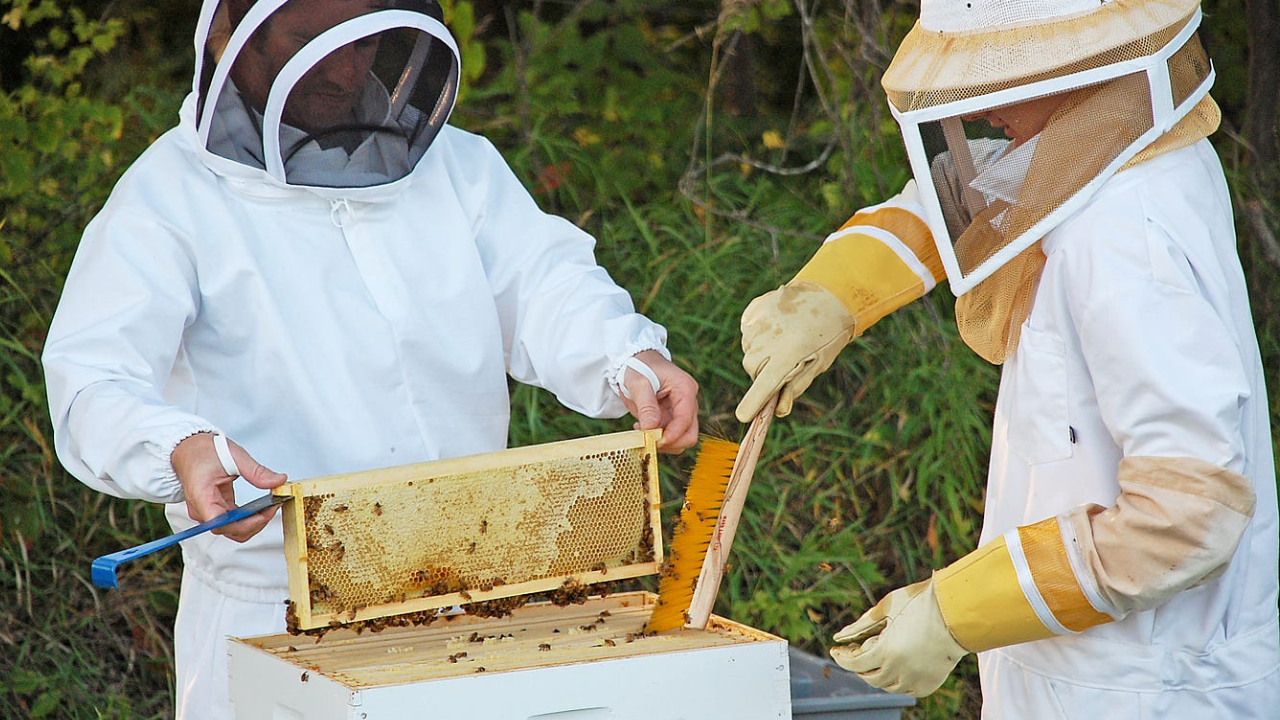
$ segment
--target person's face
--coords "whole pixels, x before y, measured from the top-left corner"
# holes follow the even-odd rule
[[[965,120],[984,119],[994,128],[1002,130],[1008,138],[1012,140],[1015,147],[1041,132],[1049,119],[1065,99],[1065,95],[1057,94],[1042,97],[966,116]]]
[[[366,13],[383,5],[379,0],[297,0],[286,4],[272,14],[239,55],[232,73],[235,83],[250,104],[260,111],[264,108],[271,84],[284,64],[303,46],[324,31],[344,21]],[[343,46],[327,56],[304,75],[294,87],[285,106],[283,122],[308,132],[315,132],[351,122],[378,48],[378,37],[370,36]]]

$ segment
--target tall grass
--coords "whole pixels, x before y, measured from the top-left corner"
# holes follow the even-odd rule
[[[740,367],[738,319],[748,301],[790,279],[829,230],[906,179],[899,141],[883,123],[858,122],[845,142],[862,154],[834,159],[820,173],[775,178],[732,163],[696,174],[691,183],[697,205],[679,193],[696,133],[705,149],[756,144],[761,129],[786,124],[778,117],[698,126],[704,102],[695,78],[705,69],[662,50],[670,36],[645,37],[632,29],[588,42],[571,19],[551,28],[522,13],[518,43],[502,48],[501,69],[470,89],[455,122],[491,134],[545,207],[554,208],[597,236],[599,260],[645,312],[668,328],[674,359],[700,380],[703,431],[737,441],[744,430],[732,413],[748,382]],[[181,87],[177,85],[102,101],[83,130],[67,133],[29,161],[28,189],[0,198],[0,451],[0,716],[25,718],[167,718],[172,702],[171,630],[180,564],[178,553],[161,553],[133,562],[121,591],[102,592],[87,581],[91,558],[168,533],[159,508],[93,494],[63,473],[53,455],[38,354],[79,229],[100,204],[115,177],[174,116]],[[798,402],[791,416],[774,422],[761,459],[715,610],[822,655],[831,635],[891,589],[920,579],[971,549],[976,541],[997,372],[970,352],[957,337],[948,292],[940,287],[928,298],[892,315],[852,345]],[[592,420],[569,413],[544,391],[514,386],[510,441],[521,445],[620,430],[630,421]],[[1245,255],[1273,408],[1280,409],[1280,275],[1246,244]],[[904,714],[917,720],[978,716],[973,661],[968,659],[941,691]],[[677,509],[693,456],[689,453],[660,460],[667,517]],[[7,96],[0,136],[20,117],[48,132],[53,120]],[[607,4],[598,4],[594,28],[608,28]],[[873,117],[855,105],[850,116]]]

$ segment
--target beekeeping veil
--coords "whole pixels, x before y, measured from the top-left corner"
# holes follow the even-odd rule
[[[446,121],[455,100],[460,67],[457,47],[434,0],[205,0],[196,39],[197,133],[205,148],[216,155],[261,170],[283,184],[330,188],[360,188],[388,184],[403,178],[413,169]]]
[[[1200,19],[1199,0],[922,0],[920,19],[901,44],[882,80],[893,112],[900,125],[923,205],[957,302],[957,317],[965,342],[990,362],[1001,363],[1014,349],[1045,259],[1038,243],[1044,235],[1086,203],[1101,184],[1124,167],[1199,140],[1218,126],[1218,109],[1207,94],[1214,73],[1196,34]],[[992,110],[1022,107],[1042,97],[1051,111],[1042,130],[1032,138],[1013,142],[980,118]]]

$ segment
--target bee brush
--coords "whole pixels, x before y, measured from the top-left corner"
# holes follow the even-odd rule
[[[657,603],[644,631],[661,632],[680,627],[704,629],[707,625],[764,439],[773,416],[777,401],[774,396],[752,420],[741,444],[704,436],[686,489],[685,502],[674,530],[667,561],[660,577]]]

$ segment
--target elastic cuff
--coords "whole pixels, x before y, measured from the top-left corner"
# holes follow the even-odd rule
[[[642,352],[652,350],[657,352],[670,362],[671,356],[669,350],[659,343],[647,343],[642,341],[630,348],[624,356],[615,356],[620,358],[614,364],[611,371],[607,376],[607,383],[616,394],[624,396],[622,380],[628,366],[627,361]]]
[[[163,486],[172,490],[159,502],[172,503],[185,501],[185,491],[178,477],[172,463],[172,454],[179,444],[188,438],[203,433],[216,433],[220,431],[211,425],[190,425],[179,433],[167,446],[151,446],[160,452],[163,462],[160,466],[159,479]]]

